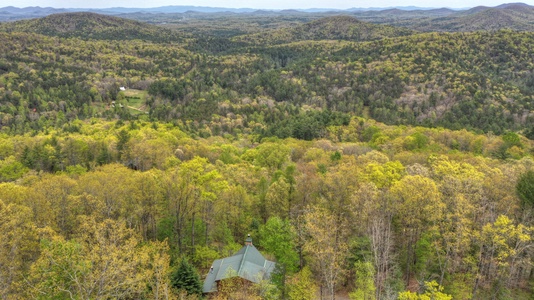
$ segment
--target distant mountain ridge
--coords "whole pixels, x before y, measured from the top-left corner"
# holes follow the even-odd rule
[[[365,22],[391,26],[419,31],[443,31],[447,32],[509,29],[523,31],[534,31],[534,7],[524,3],[506,3],[493,7],[481,6],[460,10],[445,8],[428,8],[411,6],[407,7],[365,8],[351,8],[346,10],[321,8],[276,10],[272,9],[265,10],[248,8],[233,8],[194,6],[166,6],[151,8],[136,8],[114,7],[103,9],[60,9],[49,7],[33,7],[19,8],[12,6],[0,8],[0,22],[39,18],[58,13],[77,12],[86,11],[100,14],[118,16],[129,19],[155,24],[164,25],[170,22],[178,25],[183,28],[183,20],[190,19],[217,18],[221,19],[234,16],[246,16],[250,17],[259,16],[273,19],[266,21],[272,24],[275,29],[277,25],[273,18],[294,17],[292,25],[335,15],[346,14]],[[227,31],[221,22],[219,32]],[[262,26],[259,21],[255,25]],[[344,36],[340,31],[339,35]]]
[[[378,11],[391,9],[408,10],[427,10],[438,9],[438,7],[397,6],[389,7],[379,7],[357,8],[355,7],[346,9],[328,8],[289,9],[279,9],[235,8],[200,6],[176,5],[165,6],[148,8],[113,7],[99,9],[93,8],[56,8],[48,7],[42,8],[38,6],[21,8],[10,6],[0,8],[0,12],[7,11],[13,13],[22,13],[29,10],[35,13],[39,11],[45,12],[52,10],[67,12],[76,12],[85,11],[98,12],[123,13],[141,12],[164,13],[183,13],[188,11],[205,12],[229,12],[244,13],[253,12],[258,10],[277,11],[291,10],[305,12],[317,12],[340,11]],[[464,10],[462,9],[452,9],[455,10]]]
[[[521,3],[512,3],[491,7],[479,6],[468,10],[447,16],[443,18],[437,18],[432,20],[432,22],[423,22],[420,24],[413,22],[407,27],[418,30],[425,31],[471,32],[469,31],[492,30],[509,29],[521,31],[534,31],[534,6]]]
[[[113,7],[100,9],[82,8],[56,8],[48,7],[42,8],[37,6],[33,7],[18,8],[13,6],[9,6],[0,8],[0,22],[5,21],[13,21],[23,19],[43,17],[52,14],[64,12],[91,12],[114,15],[120,14],[139,13],[182,13],[191,12],[214,13],[228,12],[229,13],[252,13],[258,11],[262,11],[281,12],[288,9],[264,9],[242,8],[209,7],[205,6],[178,6],[166,6],[150,8],[137,8]],[[425,11],[435,9],[433,8],[410,6],[405,7],[401,6],[397,7],[391,7],[379,8],[375,7],[365,8],[353,8],[345,9],[325,8],[291,9],[291,11],[310,13],[339,12],[354,12],[377,11],[392,9],[397,9],[406,11],[417,10]]]

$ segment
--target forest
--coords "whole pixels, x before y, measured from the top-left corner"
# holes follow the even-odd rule
[[[197,32],[90,13],[73,13],[0,24],[0,237],[0,299],[425,299],[531,299],[534,292],[534,56],[534,33],[508,29],[466,32],[425,32],[383,24],[370,24],[348,16],[328,16],[288,26],[222,34],[216,24],[195,20]],[[202,282],[215,259],[231,256],[240,249],[249,233],[261,254],[278,265],[270,279],[254,285],[228,279],[217,294],[202,295]],[[291,19],[287,16],[269,18],[273,24]]]

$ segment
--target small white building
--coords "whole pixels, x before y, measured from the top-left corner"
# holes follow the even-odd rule
[[[124,87],[120,87],[120,91],[124,91],[127,89]]]

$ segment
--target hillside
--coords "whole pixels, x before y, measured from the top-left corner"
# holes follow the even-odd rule
[[[117,17],[85,12],[79,12],[75,13],[63,13],[50,15],[39,19],[25,20],[9,23],[4,23],[0,24],[0,30],[8,32],[19,32],[36,33],[51,36],[66,37],[78,37],[84,39],[111,40],[126,40],[139,39],[148,40],[156,42],[166,42],[179,40],[178,35],[171,31],[149,24]]]
[[[234,134],[239,131],[259,134],[265,136],[294,137],[308,139],[320,137],[327,126],[344,123],[347,115],[366,116],[388,124],[405,124],[439,126],[454,129],[464,128],[498,134],[511,130],[521,131],[532,127],[534,86],[532,54],[533,34],[528,32],[497,31],[470,33],[430,33],[366,42],[336,41],[305,41],[279,45],[251,46],[234,44],[232,51],[216,54],[194,49],[203,45],[195,40],[173,45],[149,43],[138,40],[105,42],[75,38],[63,39],[59,47],[57,38],[25,33],[0,33],[0,86],[5,92],[0,94],[0,114],[1,126],[17,132],[52,124],[59,124],[77,118],[104,117],[137,118],[139,112],[111,109],[111,101],[128,100],[118,91],[121,86],[147,91],[146,103],[123,103],[124,106],[144,107],[149,117],[156,120],[189,122],[189,130],[198,134]],[[66,114],[58,121],[58,112]]]
[[[459,17],[443,24],[443,29],[449,31],[466,31],[489,30],[509,29],[523,31],[534,31],[534,7],[526,5],[508,5],[485,9],[469,15]]]
[[[247,42],[254,44],[281,44],[307,40],[336,40],[359,41],[366,41],[375,40],[387,37],[406,36],[414,33],[413,31],[401,28],[397,28],[389,26],[378,25],[361,21],[353,17],[347,16],[334,16],[324,18],[303,24],[250,35],[245,35],[237,37],[233,40]]]
[[[360,20],[377,24],[394,25],[402,25],[407,26],[416,22],[420,22],[423,20],[429,20],[429,19],[445,17],[459,13],[456,11],[445,8],[440,9],[424,10],[408,10],[392,9],[373,11],[356,12],[352,15]]]
[[[534,7],[524,4],[508,4],[490,8],[483,6],[476,7],[462,12],[458,12],[446,16],[430,18],[394,21],[389,24],[396,25],[405,26],[412,29],[429,32],[434,31],[461,32],[508,29],[523,31],[534,31]]]

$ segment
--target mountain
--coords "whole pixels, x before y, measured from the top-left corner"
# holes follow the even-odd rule
[[[485,10],[490,9],[490,7],[484,6],[477,6],[462,12],[457,15],[470,15],[478,13]]]
[[[101,9],[65,8],[59,9],[48,7],[43,8],[38,6],[34,7],[17,8],[12,6],[0,8],[0,22],[21,20],[24,19],[41,18],[52,14],[72,12],[90,12],[108,15],[114,15],[138,13],[168,14],[192,12],[213,13],[225,12],[240,13],[249,13],[255,11],[255,9],[243,8],[236,9],[234,8],[210,7],[194,6],[166,6],[150,8],[136,8],[116,7]]]
[[[255,9],[247,8],[232,8],[216,7],[194,6],[161,6],[163,7],[147,8],[133,8],[117,7],[102,9],[109,13],[117,14],[128,13],[142,12],[149,13],[176,13],[195,12],[212,13],[223,12],[246,13],[255,11]],[[101,10],[93,10],[92,11],[98,12]]]
[[[67,12],[67,9],[58,9],[50,7],[40,8],[42,7],[33,7],[19,8],[11,6],[0,8],[0,21],[13,21],[23,19],[37,18],[46,16],[52,14]]]
[[[496,7],[496,8],[509,9],[516,9],[527,8],[532,7],[524,3],[505,3],[507,4],[502,4]]]
[[[395,8],[377,11],[370,11],[354,12],[353,15],[357,18],[363,21],[379,24],[384,24],[396,26],[403,26],[408,27],[411,25],[419,23],[422,20],[427,20],[431,18],[437,18],[446,17],[458,13],[457,11],[446,8],[427,10],[404,10]]]
[[[438,31],[461,32],[487,30],[492,30],[509,29],[523,31],[534,31],[534,7],[526,4],[517,3],[506,4],[491,8],[482,6],[476,7],[466,11],[453,14],[443,18],[436,18],[432,19],[428,22],[420,23],[415,23],[409,28],[425,31]]]
[[[117,17],[85,12],[79,12],[75,13],[70,13],[54,14],[43,18],[18,21],[10,23],[5,23],[0,25],[0,30],[10,32],[23,32],[36,33],[50,36],[69,37],[77,37],[85,39],[110,40],[126,40],[139,39],[148,40],[156,42],[168,42],[178,40],[179,36],[173,31],[145,23]]]
[[[53,14],[64,12],[91,12],[110,15],[131,14],[141,13],[160,14],[171,14],[191,12],[208,13],[230,13],[247,14],[256,12],[259,9],[245,8],[233,8],[217,7],[195,6],[167,6],[148,8],[139,8],[113,7],[101,9],[66,8],[62,9],[34,7],[19,8],[11,6],[0,8],[0,22],[5,21],[13,21],[22,19],[37,18]],[[273,9],[265,10],[276,15],[280,13],[286,15],[294,13],[302,13],[311,14],[341,12],[353,13],[366,12],[378,12],[391,9],[396,9],[406,11],[430,11],[435,9],[410,6],[410,7],[365,8],[352,8],[348,9],[322,8],[298,9],[287,10]]]
[[[334,16],[324,18],[296,26],[268,31],[255,34],[244,35],[235,37],[235,41],[246,42],[256,44],[281,44],[306,40],[339,40],[362,41],[376,40],[387,37],[405,36],[415,33],[411,30],[363,22],[351,16]]]

